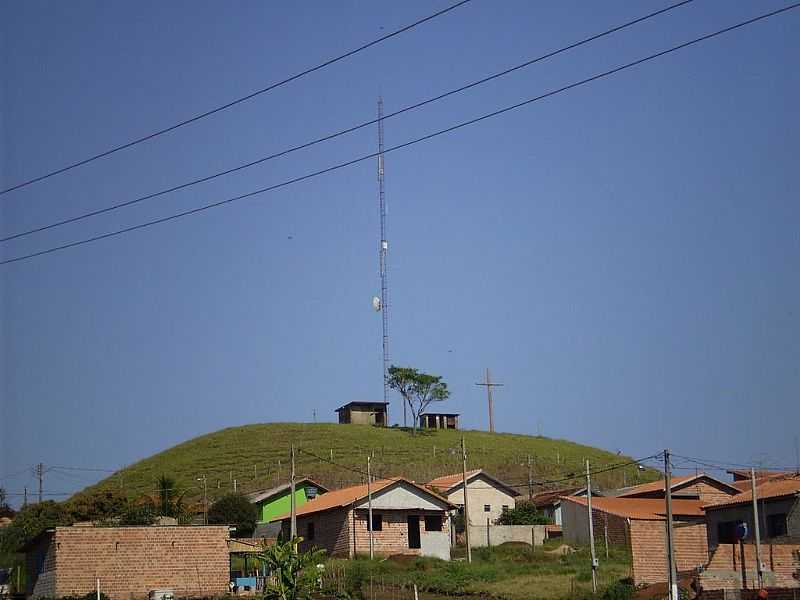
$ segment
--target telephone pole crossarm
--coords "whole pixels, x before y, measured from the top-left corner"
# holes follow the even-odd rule
[[[490,370],[487,367],[485,374],[485,381],[474,384],[478,386],[486,387],[487,391],[487,395],[489,416],[489,431],[493,433],[495,431],[493,409],[493,395],[492,390],[496,387],[502,387],[506,384],[492,382]]]

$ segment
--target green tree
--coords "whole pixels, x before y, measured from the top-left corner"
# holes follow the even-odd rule
[[[429,405],[433,402],[440,402],[446,400],[450,394],[446,383],[442,381],[442,377],[423,373],[414,368],[406,367],[399,367],[392,365],[388,370],[387,382],[389,387],[399,392],[412,414],[412,423],[413,431],[416,432],[419,415],[423,414]]]
[[[120,525],[125,526],[148,526],[153,524],[157,518],[153,503],[148,499],[143,502],[135,503],[129,503],[126,508],[120,516]]]
[[[187,512],[187,508],[184,502],[184,498],[185,492],[178,492],[176,481],[172,478],[166,475],[162,475],[158,480],[158,489],[156,501],[156,510],[159,516],[176,518],[182,521],[186,516]]]
[[[74,497],[65,503],[65,507],[74,521],[100,521],[118,517],[124,513],[128,504],[127,499],[119,493],[112,490],[107,490],[81,494]]]
[[[234,525],[236,528],[236,537],[249,537],[255,529],[258,511],[257,507],[251,503],[241,494],[228,494],[215,501],[210,507],[208,513],[208,520],[209,524],[223,524]]]
[[[265,545],[263,550],[259,557],[271,573],[275,575],[275,583],[269,582],[263,596],[271,600],[307,600],[311,598],[318,576],[316,569],[316,564],[321,561],[324,554],[324,550],[315,550],[301,554],[298,550],[298,545],[304,538],[297,537],[292,540],[284,542],[279,541],[272,545]]]
[[[22,547],[44,531],[53,527],[69,525],[73,522],[69,513],[62,505],[53,501],[44,501],[44,502],[28,505],[20,510],[11,524],[4,528],[2,538],[0,538],[0,552],[12,554],[19,552]]]
[[[4,488],[0,487],[0,518],[5,517],[11,518],[17,513],[11,508],[7,502],[7,493]]]
[[[518,502],[514,509],[505,510],[501,516],[496,520],[496,524],[501,525],[526,525],[549,524],[553,523],[548,518],[541,514],[532,502]]]

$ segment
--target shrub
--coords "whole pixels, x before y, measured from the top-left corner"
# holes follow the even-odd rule
[[[519,502],[514,509],[507,510],[497,519],[496,524],[501,525],[526,525],[549,524],[552,522],[542,515],[532,502]]]
[[[116,491],[107,490],[105,491],[98,491],[77,496],[65,503],[65,508],[74,521],[100,521],[120,516],[127,510],[127,499]]]
[[[148,526],[153,524],[156,519],[155,510],[151,503],[136,504],[130,503],[120,517],[119,524],[123,526]]]
[[[62,505],[53,501],[45,501],[37,504],[32,504],[22,508],[10,525],[5,528],[0,539],[0,552],[7,553],[17,553],[22,547],[44,531],[53,527],[69,525],[73,522],[69,514]]]
[[[208,522],[211,524],[227,524],[236,526],[236,537],[249,537],[253,533],[258,515],[257,507],[249,502],[242,494],[229,494],[222,497],[213,503],[209,509],[208,514]]]
[[[270,579],[264,592],[264,598],[272,600],[309,600],[314,589],[320,583],[321,573],[314,566],[321,561],[325,551],[319,550],[304,553],[298,552],[298,545],[303,538],[295,538],[294,540],[276,543],[265,547],[259,557],[275,578],[274,582]]]
[[[606,588],[602,595],[602,600],[631,600],[635,590],[632,580],[628,579],[623,579]]]

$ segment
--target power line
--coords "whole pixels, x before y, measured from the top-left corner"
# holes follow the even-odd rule
[[[520,108],[533,103],[612,75],[674,52],[776,15],[799,7],[800,3],[796,3],[777,10],[766,13],[680,44],[670,48],[570,84],[543,94],[460,123],[384,150],[385,154],[411,146]],[[294,184],[356,164],[376,157],[379,153],[371,153],[366,155],[270,186],[262,188],[237,196],[143,223],[32,253],[0,261],[0,265],[10,264],[127,233],[201,212]]]
[[[5,242],[103,214],[193,186],[255,166],[348,134],[378,123],[380,119],[372,119],[338,131],[225,170],[126,201],[78,215],[1,238],[0,242]],[[682,0],[682,1],[581,40],[467,84],[419,102],[410,105],[383,116],[384,120],[409,112],[497,79],[619,31],[690,3],[695,0]]]
[[[19,471],[4,475],[0,477],[0,481],[17,477],[26,473],[30,475],[32,472],[33,467],[28,466],[24,468]]]
[[[118,470],[113,469],[95,468],[78,467],[66,466],[50,466],[49,469],[55,469],[76,471],[97,472],[101,472],[114,473]]]
[[[683,455],[673,454],[674,457],[683,459],[697,465],[724,471],[746,469],[764,470],[785,471],[790,472],[795,470],[795,467],[778,466],[770,465],[758,465],[728,462],[684,456]]]
[[[459,2],[358,47],[291,76],[222,105],[186,119],[170,126],[133,140],[116,146],[102,152],[63,167],[12,186],[0,191],[0,196],[5,194],[70,170],[170,132],[189,124],[215,114],[263,94],[350,57],[391,38],[397,36],[460,7],[466,4],[472,0],[460,0]]]

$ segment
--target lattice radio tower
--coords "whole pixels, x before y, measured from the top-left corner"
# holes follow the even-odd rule
[[[386,207],[384,174],[384,137],[383,114],[383,100],[378,98],[378,177],[380,224],[380,241],[379,256],[381,285],[380,308],[382,319],[383,380],[384,394],[383,401],[388,402],[389,389],[388,384],[389,352],[388,309],[388,295],[387,264],[388,244],[386,232]]]

